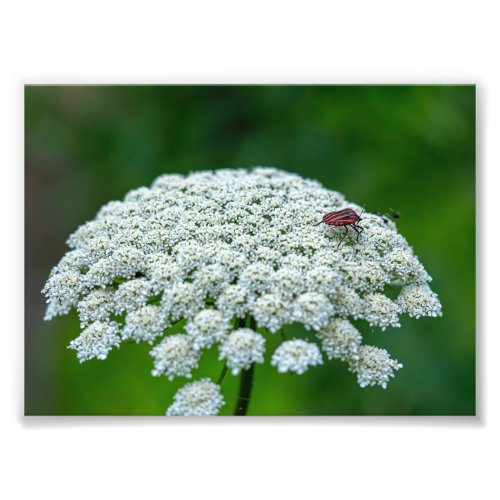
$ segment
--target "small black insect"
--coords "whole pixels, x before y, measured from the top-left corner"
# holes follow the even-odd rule
[[[400,217],[400,213],[397,211],[392,210],[394,209],[390,209],[390,215],[382,214],[379,212],[373,212],[382,219],[386,224],[389,222],[389,218],[387,217],[390,217],[395,220],[399,218]]]
[[[398,211],[394,211],[391,207],[390,211],[391,209],[391,214],[390,214],[393,219],[398,219],[400,217],[400,213]]]

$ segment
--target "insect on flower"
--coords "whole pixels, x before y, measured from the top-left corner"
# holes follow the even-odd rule
[[[348,233],[348,228],[351,227],[357,234],[357,238],[356,240],[359,244],[359,238],[363,230],[363,229],[359,224],[363,219],[353,209],[347,208],[341,210],[328,213],[323,216],[322,220],[314,225],[316,226],[322,223],[337,227],[345,227],[345,232],[337,247],[338,249]]]
[[[395,220],[399,218],[400,217],[400,213],[399,212],[394,210],[391,207],[389,216],[393,219]],[[387,224],[389,221],[388,216],[379,212],[375,212],[376,215],[383,219],[383,221]]]
[[[400,217],[400,213],[399,212],[394,210],[391,207],[390,211],[391,209],[391,217],[394,219],[398,219]]]

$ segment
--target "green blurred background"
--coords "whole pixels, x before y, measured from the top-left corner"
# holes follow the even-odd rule
[[[121,199],[129,189],[150,184],[158,174],[241,166],[270,165],[314,178],[370,211],[400,210],[401,218],[396,223],[434,279],[432,286],[443,302],[443,318],[403,319],[401,328],[383,332],[361,325],[366,343],[386,348],[404,365],[385,391],[379,387],[360,389],[342,362],[328,362],[301,375],[280,375],[268,364],[257,366],[249,415],[475,415],[475,86],[26,86],[25,91],[26,232],[25,414],[31,415],[163,415],[177,389],[187,381],[152,377],[148,344],[128,345],[111,353],[105,362],[94,360],[79,365],[74,352],[65,348],[80,332],[76,313],[44,323],[44,300],[40,291],[50,271],[66,251],[65,240],[77,226],[92,218],[101,205],[112,199]],[[204,358],[194,376],[218,377],[221,367],[214,348]],[[220,414],[231,414],[236,398],[239,379],[227,374],[222,387],[227,403]],[[268,340],[268,353],[279,343],[278,337]],[[295,329],[292,335],[307,335]]]

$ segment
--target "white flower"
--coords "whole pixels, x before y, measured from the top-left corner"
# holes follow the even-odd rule
[[[173,252],[177,263],[184,272],[187,272],[204,267],[210,258],[209,251],[206,246],[195,242],[196,241],[182,241],[173,248]]]
[[[49,320],[56,316],[67,314],[72,308],[78,304],[78,300],[83,287],[83,280],[84,276],[78,272],[69,270],[60,272],[56,269],[47,282],[42,292],[46,294],[48,303],[49,304],[46,312],[45,319]]]
[[[340,271],[334,269],[330,266],[326,265],[318,265],[308,271],[306,277],[306,284],[311,291],[317,292],[329,296],[334,296],[342,280],[342,275]]]
[[[384,224],[381,218],[365,214],[361,223],[364,231],[358,244],[355,238],[347,239],[338,250],[335,245],[343,229],[314,225],[326,212],[349,206],[358,211],[358,206],[346,202],[341,194],[323,188],[319,183],[277,169],[259,167],[251,171],[223,169],[212,172],[199,172],[187,176],[167,175],[158,178],[150,189],[145,187],[131,191],[123,201],[110,202],[100,210],[95,220],[81,226],[68,240],[72,249],[55,269],[44,290],[49,302],[47,318],[68,312],[97,287],[115,286],[116,280],[122,281],[116,297],[118,310],[128,310],[142,306],[155,295],[162,295],[162,303],[172,320],[189,319],[205,307],[205,297],[211,297],[224,314],[241,317],[255,307],[270,321],[265,311],[266,300],[258,301],[263,294],[282,297],[289,305],[286,324],[296,321],[302,322],[306,328],[322,329],[333,316],[360,318],[363,307],[370,306],[370,318],[378,317],[377,307],[386,308],[384,301],[362,300],[363,296],[381,292],[385,284],[398,280],[402,285],[423,284],[430,279],[407,243],[396,231],[394,224]],[[276,324],[283,324],[283,308],[276,308]],[[371,321],[372,326],[395,324],[391,319],[385,322]],[[151,281],[151,288],[148,292],[145,277]]]
[[[94,287],[104,287],[112,284],[115,278],[116,277],[120,277],[115,273],[112,260],[110,257],[105,257],[92,264],[90,268],[84,277],[86,281],[84,281],[86,288],[91,289]]]
[[[204,297],[202,291],[193,284],[188,282],[189,283],[175,283],[165,290],[162,299],[162,304],[164,307],[165,311],[169,313],[174,321],[178,320],[181,318],[189,318],[196,314],[200,309],[204,308]]]
[[[249,369],[252,363],[263,363],[264,359],[265,345],[265,340],[259,333],[247,328],[240,328],[230,333],[220,347],[220,351],[219,360],[226,360],[226,364],[230,368],[233,375],[237,375],[242,370]]]
[[[115,301],[114,297],[115,293],[113,288],[106,288],[102,289],[97,289],[93,290],[78,303],[77,308],[81,323],[82,329],[90,323],[97,320],[106,321],[114,310],[115,305]]]
[[[249,311],[249,303],[247,302],[251,292],[245,286],[235,284],[237,285],[230,285],[222,291],[221,295],[218,298],[216,303],[219,310],[224,311],[229,316],[243,317],[245,313]]]
[[[140,307],[145,305],[152,292],[153,286],[151,282],[145,278],[140,278],[136,279],[132,279],[119,285],[114,297],[116,302],[116,311],[120,313],[126,310],[128,311],[132,311]]]
[[[437,296],[430,288],[427,284],[422,285],[409,285],[404,287],[398,297],[397,302],[402,311],[408,314],[412,317],[420,318],[422,316],[431,316],[433,317],[442,316],[442,310],[441,305]]]
[[[113,347],[118,347],[120,343],[119,326],[115,321],[107,322],[97,321],[82,331],[79,337],[73,340],[68,347],[77,351],[77,356],[80,362],[95,358],[102,360],[106,359],[109,352]]]
[[[363,318],[372,326],[380,326],[383,331],[388,327],[400,327],[399,319],[398,315],[399,311],[398,305],[389,298],[379,293],[376,293],[365,296],[363,304]]]
[[[346,286],[341,286],[336,293],[332,301],[336,312],[341,317],[346,317],[350,316],[355,319],[362,317],[363,307],[363,300],[355,290]]]
[[[360,347],[359,352],[359,356],[355,359],[351,361],[349,370],[357,374],[358,384],[362,387],[379,385],[385,389],[390,378],[394,377],[394,372],[404,366],[396,360],[391,359],[388,352],[385,350],[371,346],[365,345]]]
[[[167,409],[166,416],[206,416],[217,415],[218,411],[224,404],[224,400],[220,392],[220,386],[214,383],[209,378],[205,378],[198,381],[189,383],[180,389],[174,396],[174,403]]]
[[[359,261],[359,259],[346,261],[342,267],[345,278],[344,279],[350,286],[356,290],[364,292],[368,291],[381,290],[387,284],[391,283],[391,277],[389,273],[385,271],[382,265],[374,259]]]
[[[170,335],[166,337],[156,346],[149,352],[154,358],[154,368],[152,371],[152,376],[158,376],[164,373],[170,381],[176,376],[184,376],[191,379],[191,371],[197,367],[202,352],[195,349],[187,336],[180,334],[175,335]]]
[[[407,283],[413,283],[418,284],[425,283],[431,280],[431,279],[416,256],[407,248],[401,248],[397,247],[386,255],[386,258],[382,264],[392,275],[392,281],[401,280]]]
[[[291,304],[279,295],[274,293],[270,293],[261,296],[251,305],[251,312],[258,324],[269,329],[273,333],[279,330],[284,325],[290,322],[292,311]]]
[[[334,310],[332,303],[329,300],[324,294],[313,292],[309,292],[299,296],[295,302],[295,306],[294,317],[296,321],[303,323],[306,329],[313,329],[318,330],[327,325],[329,319],[333,316]]]
[[[146,305],[127,314],[125,325],[123,329],[123,337],[126,339],[130,338],[137,342],[144,341],[151,343],[159,336],[162,335],[164,330],[169,326],[166,313],[162,307],[155,305]]]
[[[150,186],[130,191],[122,201],[112,201],[101,208],[94,220],[83,224],[67,239],[70,249],[51,273],[43,291],[47,299],[46,320],[77,308],[84,333],[73,343],[81,360],[103,355],[122,338],[153,343],[175,322],[185,321],[185,336],[171,336],[151,350],[155,359],[155,373],[164,373],[169,377],[188,374],[201,355],[200,351],[219,343],[220,353],[234,372],[259,359],[261,334],[243,336],[256,340],[254,347],[238,351],[233,343],[240,337],[230,335],[231,322],[251,315],[259,327],[275,332],[292,323],[300,323],[305,329],[317,331],[327,357],[348,361],[364,382],[367,370],[356,364],[360,355],[360,334],[349,321],[358,320],[382,329],[399,326],[399,314],[408,314],[413,317],[441,315],[441,304],[427,284],[431,279],[404,238],[397,233],[396,225],[364,212],[361,224],[364,230],[359,239],[353,233],[338,247],[345,229],[317,224],[325,213],[348,207],[360,213],[361,207],[347,201],[341,194],[324,188],[318,182],[273,168],[259,167],[250,170],[229,168],[186,175],[163,175]],[[279,371],[303,372],[307,367],[322,362],[319,348],[314,344],[297,340],[286,342],[275,352],[272,361]],[[401,288],[398,299],[393,302],[385,293],[387,285]],[[101,336],[100,346],[87,349],[84,337]]]
[[[254,293],[263,293],[267,291],[270,285],[272,275],[274,271],[272,267],[263,263],[258,263],[247,266],[240,275],[239,283],[249,289]]]
[[[205,309],[196,315],[185,327],[187,334],[192,342],[195,349],[210,348],[214,343],[222,341],[226,335],[230,327],[228,319],[221,314],[218,310],[212,309]]]
[[[277,348],[272,357],[271,365],[276,367],[279,373],[294,372],[298,374],[302,374],[311,366],[322,364],[322,358],[318,345],[299,339],[285,341]]]
[[[323,330],[317,332],[317,337],[321,340],[323,350],[329,359],[339,359],[343,361],[350,359],[357,359],[359,349],[362,339],[360,332],[348,321],[344,319],[336,318],[331,320],[327,327]]]
[[[306,286],[304,279],[304,274],[302,269],[295,267],[284,265],[277,270],[272,277],[272,285],[280,290],[283,296],[289,298],[294,298],[299,294],[303,292]]]
[[[204,295],[211,297],[218,296],[222,290],[226,289],[230,279],[229,273],[219,265],[215,264],[209,264],[196,270],[193,275],[193,283],[195,286],[203,291]]]
[[[142,251],[130,245],[124,245],[117,243],[120,245],[113,253],[110,257],[110,264],[113,276],[124,278],[132,278],[135,274],[144,270],[144,255]],[[140,246],[139,242],[135,243]]]

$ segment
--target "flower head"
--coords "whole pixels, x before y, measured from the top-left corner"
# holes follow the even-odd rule
[[[214,309],[205,309],[196,315],[186,326],[186,331],[193,344],[196,349],[199,349],[211,347],[214,343],[219,342],[224,339],[229,329],[229,321],[222,313]]]
[[[349,369],[357,375],[358,384],[363,387],[378,385],[385,389],[390,378],[394,376],[394,372],[400,369],[403,365],[396,360],[390,358],[389,354],[386,350],[371,346],[360,346],[358,358],[351,360]]]
[[[230,333],[223,343],[220,346],[220,352],[219,359],[224,359],[234,375],[236,375],[242,370],[249,369],[253,363],[263,363],[264,359],[265,345],[265,339],[258,333],[251,329],[245,328],[240,328]]]
[[[311,365],[312,367],[323,363],[320,351],[317,345],[300,339],[284,341],[273,354],[271,364],[276,367],[279,373],[294,372],[298,374],[303,374]]]
[[[334,318],[327,326],[324,330],[317,332],[317,336],[321,341],[323,350],[329,359],[339,359],[343,361],[350,359],[355,361],[358,357],[359,349],[362,339],[360,332],[347,320],[339,318]]]
[[[209,378],[205,378],[198,381],[189,383],[183,387],[175,394],[173,404],[167,409],[166,416],[207,416],[216,415],[221,407],[225,404],[220,391],[220,386],[214,383]]]
[[[132,339],[137,342],[144,341],[151,343],[158,337],[162,335],[165,329],[169,326],[166,313],[162,307],[155,305],[146,305],[127,314],[125,325],[123,329],[123,337],[126,339]]]
[[[291,371],[299,373],[323,361],[318,346],[311,341],[317,337],[327,358],[345,360],[363,385],[384,384],[401,365],[391,361],[385,351],[361,346],[361,334],[351,323],[356,319],[383,330],[400,326],[399,315],[436,316],[442,314],[438,297],[429,287],[430,277],[394,224],[365,212],[360,239],[349,231],[341,247],[337,246],[345,230],[325,225],[315,225],[325,213],[347,207],[360,213],[360,207],[347,201],[340,193],[323,188],[318,182],[273,168],[258,167],[251,170],[225,169],[181,175],[162,175],[150,186],[130,191],[122,201],[112,201],[100,209],[95,219],[82,225],[68,238],[69,251],[52,271],[43,291],[47,299],[46,320],[77,309],[84,332],[71,343],[81,361],[94,357],[103,360],[111,348],[124,339],[154,343],[175,323],[184,327],[185,332],[167,336],[152,349],[155,375],[186,376],[197,366],[204,350],[218,344],[220,355],[234,374],[264,360],[264,335],[272,334],[295,322],[310,331],[310,340],[287,340],[275,351],[271,362],[280,372]],[[196,399],[220,389],[205,379],[182,388],[168,414],[181,414]],[[251,315],[261,332],[235,329],[236,320]],[[390,286],[402,288],[394,301],[384,291]]]
[[[80,362],[95,358],[101,360],[106,359],[109,352],[113,347],[118,347],[120,344],[119,327],[118,323],[112,321],[108,322],[97,321],[82,331],[79,337],[70,342],[69,348],[77,351],[77,356]]]
[[[197,367],[201,353],[195,349],[189,338],[186,335],[179,334],[175,335],[170,335],[166,337],[149,352],[154,359],[154,368],[152,371],[152,376],[158,376],[164,373],[170,381],[176,376],[184,376],[191,379],[191,370]]]
[[[399,306],[402,312],[406,312],[409,316],[419,318],[422,316],[427,316],[436,317],[442,315],[441,305],[437,296],[426,283],[422,285],[408,285],[403,288],[397,300]]]

